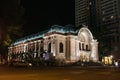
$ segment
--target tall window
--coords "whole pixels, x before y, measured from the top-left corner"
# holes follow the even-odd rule
[[[36,46],[36,51],[40,50],[39,49],[39,43],[37,41]]]
[[[88,49],[88,45],[86,45],[86,51],[90,50]]]
[[[84,43],[82,43],[82,50],[84,50]]]
[[[79,43],[79,50],[81,50],[81,43]]]
[[[48,52],[51,53],[51,43],[49,43],[48,48]]]
[[[40,47],[40,51],[43,52],[44,51],[43,47]]]
[[[63,43],[60,43],[59,46],[59,52],[62,53],[63,53]]]

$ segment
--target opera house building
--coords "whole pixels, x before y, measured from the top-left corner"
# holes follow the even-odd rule
[[[82,28],[78,29],[74,29],[76,28],[71,25],[61,26],[57,25],[53,25],[47,30],[31,35],[27,36],[17,40],[10,45],[8,49],[8,61],[12,60],[16,60],[18,61],[35,58],[44,58],[46,60],[50,60],[48,59],[54,58],[54,60],[63,61],[66,63],[71,63],[79,61],[87,62],[91,61],[96,62],[99,60],[98,51],[98,44],[97,40],[94,39],[92,34],[90,30],[89,30],[87,26],[82,26]],[[41,55],[41,53],[45,53],[42,56]]]

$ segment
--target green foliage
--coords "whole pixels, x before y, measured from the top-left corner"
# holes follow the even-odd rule
[[[5,46],[9,46],[12,40],[11,41],[10,34],[9,36],[7,33],[6,38],[3,42],[4,47]]]
[[[0,49],[1,47],[0,52],[0,54],[6,54],[7,52],[8,47],[11,43],[13,41],[17,39],[22,36],[23,33],[22,28],[21,28],[24,22],[24,17],[23,19],[24,12],[24,8],[22,7],[21,0],[0,0]]]

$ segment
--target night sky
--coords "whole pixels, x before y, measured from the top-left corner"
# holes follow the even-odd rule
[[[24,17],[26,21],[23,27],[23,28],[25,32],[24,36],[25,35],[28,35],[36,33],[47,29],[51,26],[55,24],[64,26],[65,25],[70,24],[74,25],[75,21],[74,19],[75,15],[74,17],[75,14],[74,11],[75,13],[74,8],[75,10],[74,3],[75,5],[74,0],[22,0],[24,1],[23,4],[25,9],[25,13]]]

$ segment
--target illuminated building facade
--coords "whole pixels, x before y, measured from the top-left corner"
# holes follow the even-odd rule
[[[98,44],[97,40],[94,40],[93,37],[92,33],[90,31],[87,27],[88,26],[82,26],[82,28],[78,30],[79,29],[74,29],[76,28],[70,25],[67,25],[63,27],[64,26],[52,25],[51,28],[43,32],[38,33],[33,35],[27,36],[16,41],[17,42],[12,43],[10,47],[9,46],[8,55],[8,61],[12,60],[13,58],[19,61],[25,59],[29,57],[27,54],[32,54],[32,57],[35,58],[39,58],[41,53],[41,52],[45,51],[46,52],[45,55],[42,56],[45,57],[45,61],[46,59],[50,59],[50,57],[54,57],[54,59],[60,61],[64,61],[66,63],[70,62],[75,62],[80,61],[87,62],[91,61],[96,62],[98,61]],[[14,54],[16,57],[11,56]],[[22,57],[19,56],[21,55]],[[30,53],[31,52],[33,53]]]
[[[95,37],[100,40],[99,41],[100,43],[104,43],[100,45],[106,44],[105,45],[108,49],[108,51],[104,50],[101,50],[103,54],[107,54],[106,53],[110,55],[110,54],[114,55],[114,58],[120,58],[120,0],[75,0],[75,23],[76,27],[82,27],[79,25],[83,24],[88,25],[90,29],[94,36]]]

